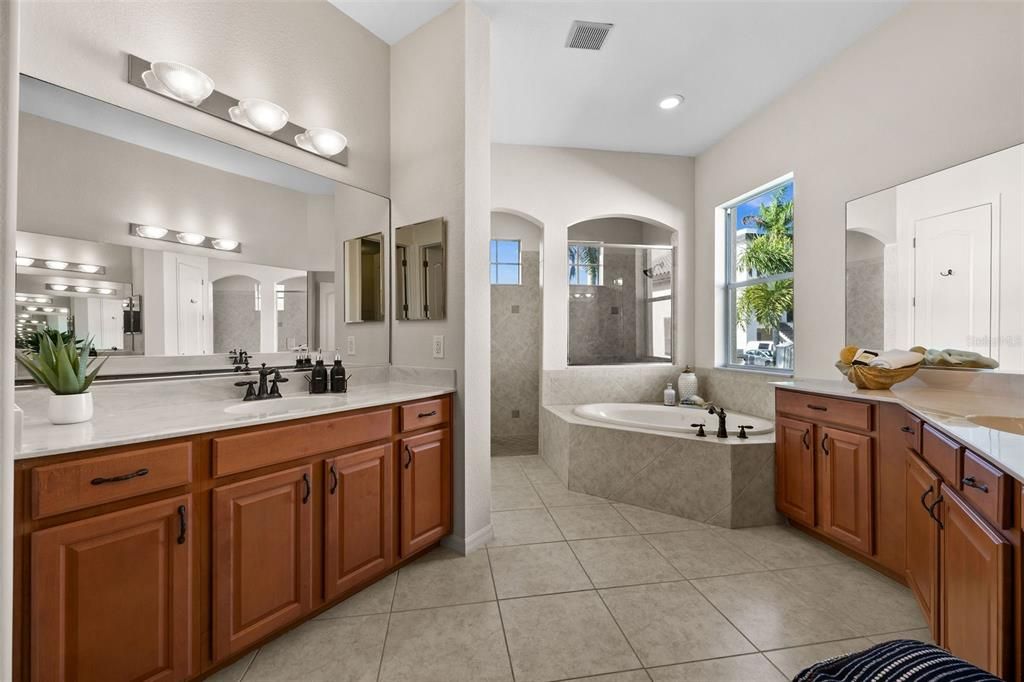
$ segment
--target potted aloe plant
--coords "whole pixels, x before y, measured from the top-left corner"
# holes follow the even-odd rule
[[[33,377],[37,382],[46,385],[52,392],[48,407],[48,417],[53,424],[73,424],[90,420],[93,415],[93,399],[88,390],[106,358],[90,361],[89,355],[93,340],[66,339],[60,334],[53,336],[43,332],[37,332],[36,340],[38,344],[38,351],[22,351],[16,354],[17,360]]]

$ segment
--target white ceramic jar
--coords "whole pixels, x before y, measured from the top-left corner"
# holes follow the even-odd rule
[[[698,394],[699,386],[697,375],[687,366],[678,378],[678,400],[685,403]]]

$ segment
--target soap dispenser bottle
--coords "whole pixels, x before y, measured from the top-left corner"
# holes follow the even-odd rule
[[[322,354],[318,353],[316,361],[311,373],[309,386],[311,394],[322,394],[328,392],[329,376],[328,371],[323,362]]]
[[[347,379],[346,372],[341,359],[340,353],[336,351],[333,367],[330,372],[330,389],[332,393],[347,393]]]
[[[676,406],[677,402],[677,395],[672,383],[670,381],[667,385],[663,395],[663,404],[666,406]]]

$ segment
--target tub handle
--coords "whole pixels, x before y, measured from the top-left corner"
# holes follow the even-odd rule
[[[739,425],[739,430],[738,439],[746,439],[749,437],[746,433],[746,429],[752,429],[755,427],[752,425]]]
[[[696,434],[697,437],[707,437],[704,428],[704,423],[695,423],[690,425],[693,427],[696,427],[698,430]]]

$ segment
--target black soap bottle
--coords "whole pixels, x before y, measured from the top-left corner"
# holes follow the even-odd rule
[[[336,352],[333,366],[330,372],[330,389],[332,393],[347,393],[347,379],[346,372],[341,360],[340,353]]]
[[[311,394],[322,394],[328,392],[329,378],[328,370],[325,366],[321,355],[319,352],[311,373],[309,389]]]

